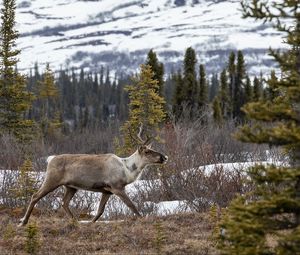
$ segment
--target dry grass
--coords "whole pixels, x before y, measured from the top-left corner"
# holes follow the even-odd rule
[[[32,216],[31,221],[37,224],[39,231],[38,238],[40,246],[38,254],[147,254],[205,254],[214,255],[218,254],[215,249],[211,237],[212,230],[209,222],[209,218],[207,214],[193,213],[180,214],[162,217],[155,217],[153,216],[141,219],[127,218],[123,221],[118,221],[109,223],[99,222],[95,224],[85,223],[77,223],[69,221],[66,217],[60,217],[60,215],[54,215],[50,217],[44,216],[39,211]],[[26,235],[25,228],[17,228],[17,221],[21,213],[17,210],[3,209],[0,209],[0,255],[13,254],[26,254],[25,249]]]

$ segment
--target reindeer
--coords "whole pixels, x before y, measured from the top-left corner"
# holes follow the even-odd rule
[[[19,227],[27,224],[29,218],[36,203],[42,198],[59,187],[64,185],[65,191],[62,206],[69,217],[75,219],[69,208],[69,204],[72,198],[79,189],[97,192],[101,192],[102,196],[97,213],[91,221],[96,222],[103,213],[106,203],[112,194],[117,195],[139,218],[141,216],[133,203],[125,192],[125,186],[135,181],[141,174],[144,168],[151,164],[166,164],[168,157],[154,150],[149,146],[151,138],[143,140],[141,136],[143,131],[143,126],[141,125],[137,136],[139,144],[138,149],[130,156],[126,158],[121,158],[113,154],[100,154],[96,155],[84,154],[65,154],[48,157],[48,164],[45,178],[43,183],[39,190],[33,195],[24,217],[20,221]]]

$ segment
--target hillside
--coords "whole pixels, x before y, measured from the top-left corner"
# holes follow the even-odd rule
[[[267,54],[268,47],[279,48],[283,47],[281,35],[269,26],[241,18],[239,0],[224,1],[208,0],[114,0],[83,1],[73,0],[56,0],[30,1],[18,0],[17,16],[18,26],[21,35],[18,46],[22,49],[19,68],[26,69],[33,66],[35,62],[44,63],[48,62],[57,69],[61,67],[86,67],[99,70],[99,65],[106,65],[116,72],[122,72],[135,71],[144,60],[147,52],[152,48],[158,52],[161,61],[165,64],[167,71],[175,70],[180,66],[184,51],[187,47],[192,46],[198,51],[198,63],[206,63],[208,72],[220,71],[224,66],[230,51],[240,49],[244,51],[249,72],[256,75],[262,70],[268,70],[275,65]]]

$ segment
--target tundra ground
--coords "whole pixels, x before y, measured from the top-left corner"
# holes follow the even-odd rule
[[[184,254],[217,255],[215,244],[212,239],[213,230],[211,226],[209,215],[202,213],[188,213],[157,217],[152,216],[139,219],[133,218],[127,218],[121,221],[119,220],[109,222],[101,221],[94,224],[72,222],[60,213],[49,215],[36,210],[32,216],[29,223],[34,223],[37,227],[37,250],[36,254],[127,254]],[[21,214],[20,210],[5,209],[3,207],[0,211],[0,255],[13,254],[27,254],[26,246],[28,242],[26,227],[17,228],[17,222]]]

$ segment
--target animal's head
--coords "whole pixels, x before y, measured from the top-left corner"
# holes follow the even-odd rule
[[[143,130],[143,125],[141,124],[138,135],[137,134],[138,141],[137,141],[139,145],[138,146],[138,152],[145,164],[164,164],[167,162],[168,158],[169,157],[159,152],[152,149],[150,144],[152,139],[152,137],[147,137],[147,139],[145,140],[141,137]]]
[[[138,151],[141,157],[147,165],[148,164],[164,164],[167,162],[168,158],[167,156],[163,154],[152,149],[151,150],[151,146],[146,145],[142,145],[138,147]]]

